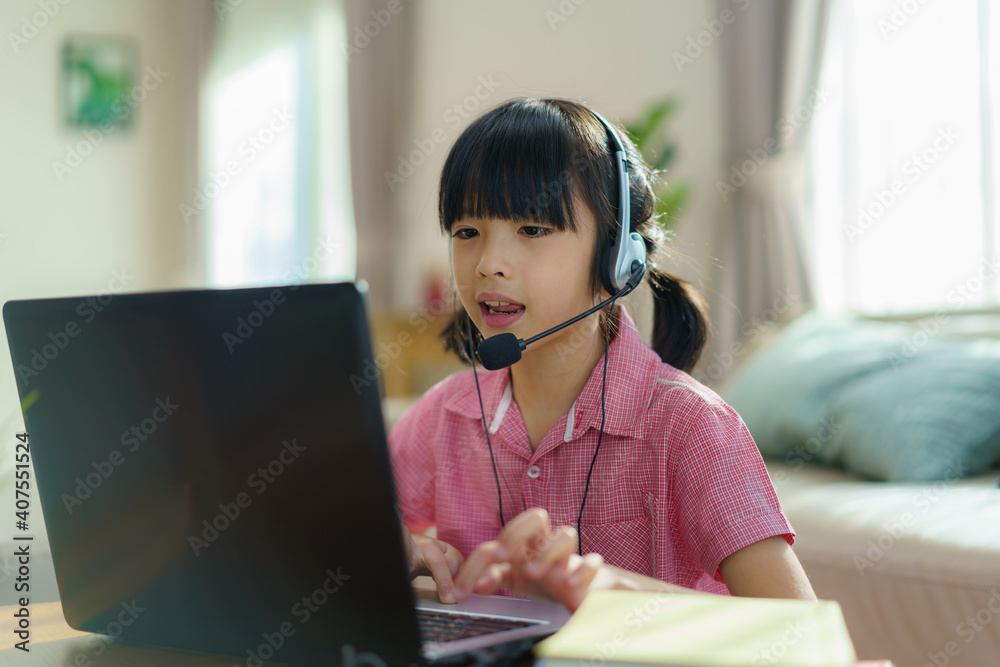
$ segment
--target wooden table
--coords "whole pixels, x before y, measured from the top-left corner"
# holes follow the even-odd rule
[[[163,648],[141,647],[112,642],[105,636],[76,630],[67,625],[62,612],[61,603],[57,601],[29,605],[30,623],[30,651],[26,653],[13,647],[17,639],[14,634],[14,614],[18,606],[0,606],[0,629],[3,639],[0,645],[0,664],[4,667],[175,667],[231,667],[245,664],[244,660]],[[428,577],[418,577],[413,582],[416,589],[434,590],[433,580]],[[264,664],[268,667],[281,667],[289,664],[271,660]],[[527,667],[533,663],[530,657],[518,664]]]
[[[106,636],[74,630],[67,625],[62,612],[61,603],[57,601],[29,605],[30,623],[30,649],[28,653],[12,647],[17,640],[14,634],[13,613],[19,608],[15,606],[0,607],[1,626],[3,630],[3,643],[0,647],[0,665],[14,667],[134,667],[139,665],[151,667],[229,667],[243,661],[176,650],[137,647],[111,642]],[[266,665],[276,667],[287,664],[270,661]]]
[[[58,601],[30,605],[30,652],[26,653],[12,647],[16,639],[13,633],[13,613],[19,608],[15,606],[0,606],[0,624],[4,639],[0,652],[0,664],[4,667],[149,667],[229,667],[245,664],[241,659],[226,658],[171,649],[147,648],[110,642],[102,635],[77,631],[67,626]],[[419,577],[414,580],[414,588],[433,590],[433,581],[428,577]],[[889,661],[879,662],[859,662],[856,667],[893,667]],[[529,656],[518,661],[514,667],[530,667],[535,661]],[[292,667],[285,663],[267,661],[266,667]]]

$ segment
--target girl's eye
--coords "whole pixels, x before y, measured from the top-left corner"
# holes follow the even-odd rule
[[[552,231],[544,227],[534,226],[526,226],[521,228],[525,235],[531,237],[537,237],[544,236],[550,233]]]
[[[477,234],[477,230],[470,228],[464,228],[457,231],[453,234],[453,237],[461,239],[468,239],[472,237]]]

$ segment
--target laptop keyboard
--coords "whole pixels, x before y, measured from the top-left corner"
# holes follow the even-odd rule
[[[541,624],[538,622],[512,619],[441,612],[423,609],[418,609],[417,614],[421,634],[424,641],[445,642],[532,626]]]

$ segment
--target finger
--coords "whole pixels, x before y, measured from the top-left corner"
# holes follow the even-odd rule
[[[510,565],[507,563],[496,563],[491,565],[487,568],[486,573],[481,576],[473,588],[472,592],[480,595],[491,595],[507,581],[510,571]]]
[[[548,540],[551,533],[548,512],[541,508],[530,508],[520,514],[507,524],[500,536],[500,542],[504,550],[500,556],[512,561],[521,561],[528,560],[537,549]]]
[[[599,553],[588,553],[580,560],[570,574],[567,581],[570,586],[587,588],[605,562]]]
[[[525,574],[530,578],[538,578],[552,568],[554,564],[572,554],[577,550],[577,535],[576,530],[568,526],[563,526],[554,531],[550,540],[541,546],[535,557],[528,561],[524,567]]]
[[[454,583],[452,577],[452,571],[448,562],[438,543],[435,541],[426,543],[422,549],[424,563],[429,569],[437,587],[439,598],[442,603],[452,603],[456,602],[454,591]]]
[[[589,592],[592,583],[603,567],[603,560],[599,554],[587,554],[583,559],[573,553],[565,561],[560,563],[558,568],[551,569],[548,577],[543,580],[543,585],[550,591],[571,611],[575,611],[580,605]]]
[[[461,570],[464,563],[464,558],[459,550],[446,542],[437,541],[443,550],[446,561],[447,560],[452,576]]]
[[[542,574],[537,577],[540,585],[548,590],[556,597],[562,598],[569,587],[568,580],[584,560],[576,554],[570,552],[554,562]]]
[[[500,543],[489,541],[479,545],[464,564],[455,581],[456,585],[456,594],[459,600],[467,598],[481,577],[487,572],[487,568],[499,560],[496,555]]]

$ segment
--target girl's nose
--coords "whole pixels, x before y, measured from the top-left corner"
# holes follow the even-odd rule
[[[485,277],[499,275],[510,277],[509,249],[501,235],[495,234],[482,236],[481,251],[476,269],[479,275]]]

